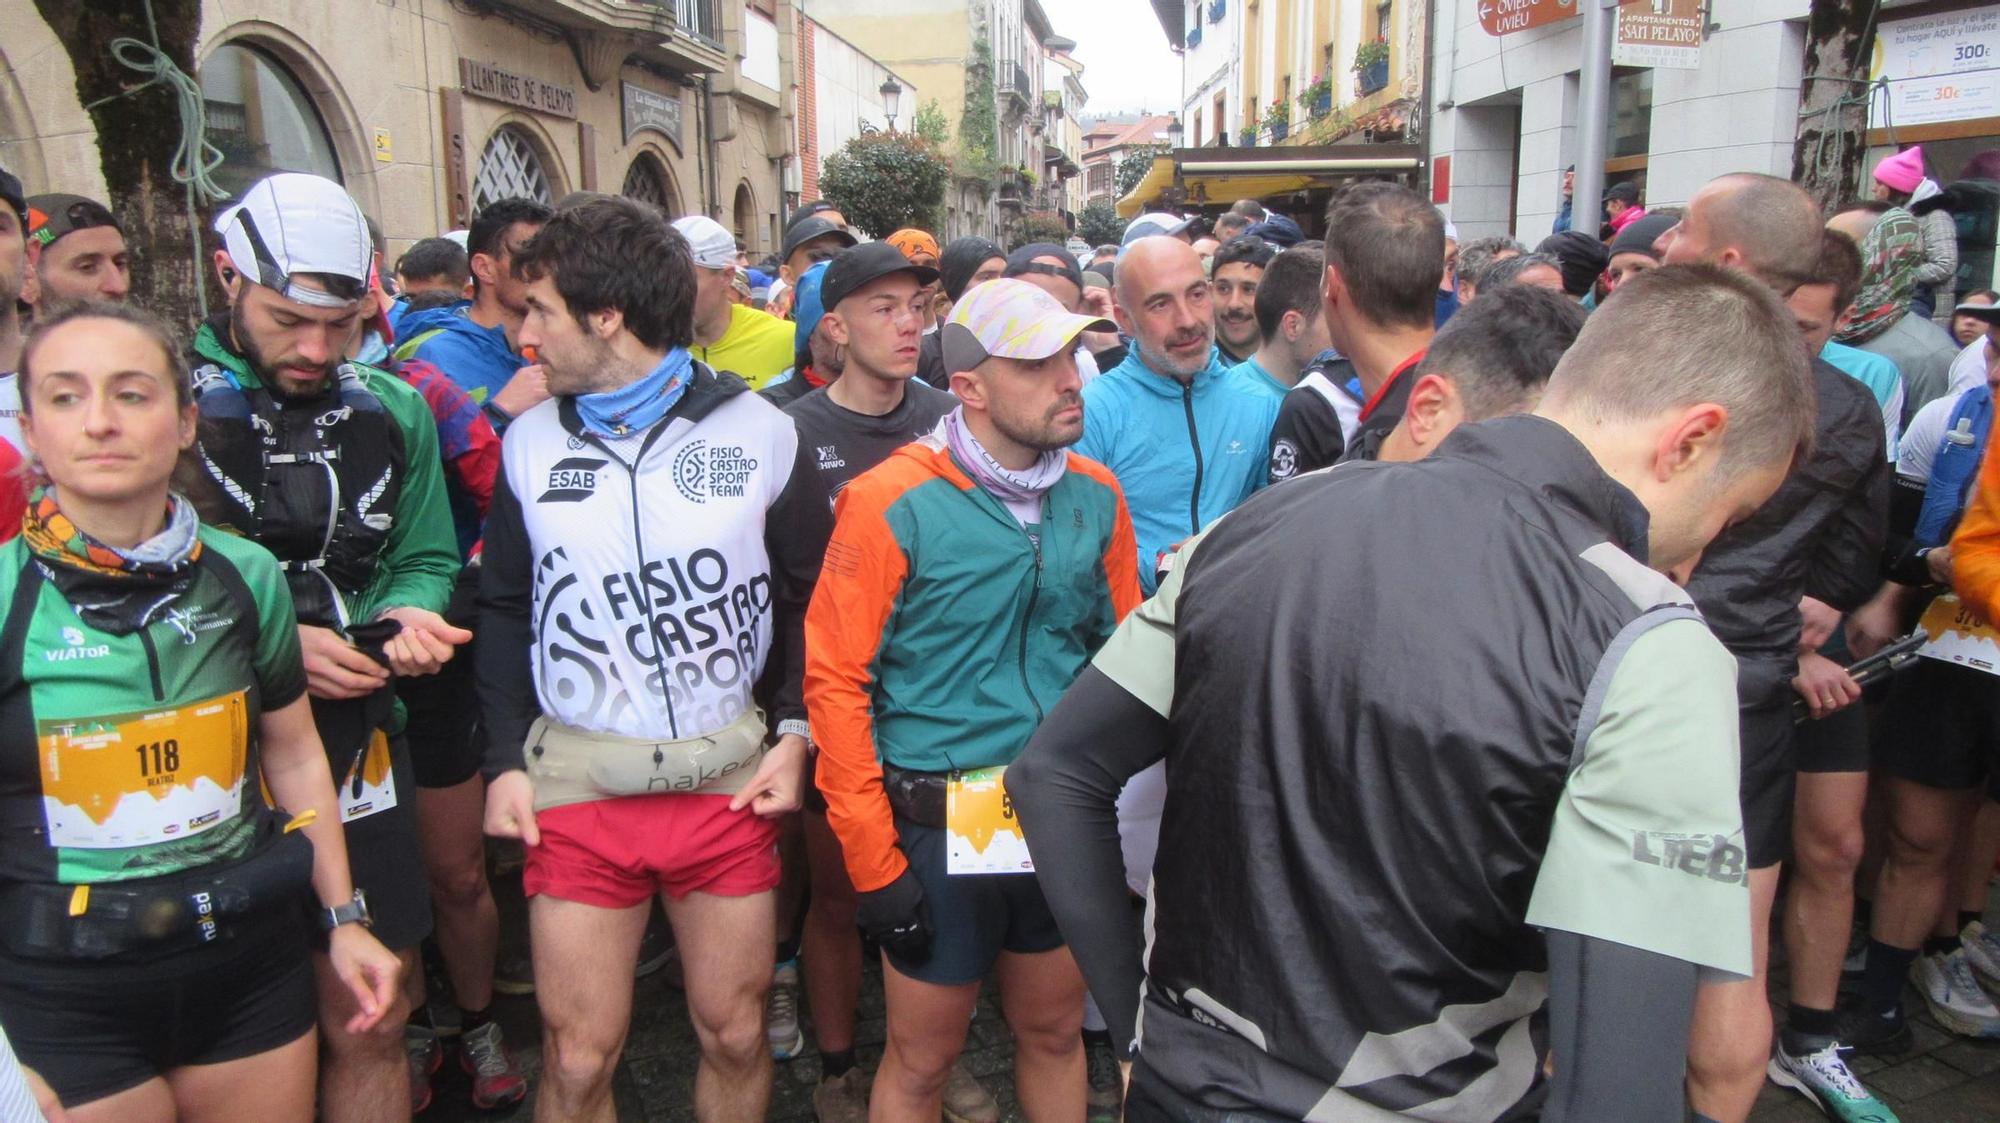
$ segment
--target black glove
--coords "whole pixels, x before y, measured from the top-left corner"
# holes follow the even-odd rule
[[[928,907],[921,884],[912,870],[906,868],[894,881],[880,889],[858,894],[857,922],[862,931],[879,946],[899,958],[915,964],[925,963],[930,957],[933,934]]]

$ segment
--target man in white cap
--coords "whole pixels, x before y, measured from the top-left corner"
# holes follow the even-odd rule
[[[716,221],[704,215],[688,215],[670,224],[688,241],[696,269],[696,293],[694,311],[695,344],[690,353],[717,370],[736,374],[756,389],[791,367],[793,359],[793,330],[786,322],[744,303],[732,302],[728,294],[738,270],[735,238]]]
[[[409,753],[394,715],[393,677],[434,674],[471,635],[441,618],[460,564],[444,486],[435,425],[421,394],[387,372],[342,358],[360,323],[373,249],[362,211],[339,185],[321,177],[285,172],[260,181],[214,222],[222,244],[212,260],[230,304],[200,327],[193,342],[194,391],[201,416],[201,462],[214,485],[223,524],[271,550],[284,567],[295,607],[315,721],[338,783],[357,895],[345,922],[367,923],[410,971],[433,921],[412,808],[414,792]],[[351,1034],[354,1001],[323,960],[318,963],[321,1036],[325,1047],[320,1104],[322,1119],[342,1121],[406,1119],[411,1107],[410,1069],[403,1049],[403,999],[367,1033]]]
[[[969,290],[940,331],[958,405],[927,438],[901,448],[847,485],[807,620],[806,703],[820,756],[817,781],[858,899],[858,922],[883,950],[888,1042],[871,1091],[874,1119],[935,1119],[984,977],[994,972],[1016,1044],[1015,1085],[1024,1114],[1033,1119],[1084,1118],[1083,981],[1017,844],[1012,860],[999,858],[1006,825],[998,776],[1139,595],[1132,527],[1117,482],[1104,467],[1065,450],[1082,436],[1084,407],[1074,353],[1082,331],[1110,329],[1108,322],[1067,312],[1052,296],[1025,281],[1003,278]],[[965,822],[976,801],[975,785],[993,814],[983,825]]]

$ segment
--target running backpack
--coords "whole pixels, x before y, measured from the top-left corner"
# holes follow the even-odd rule
[[[225,517],[217,521],[268,548],[282,565],[301,623],[345,630],[348,622],[342,597],[359,593],[373,578],[391,532],[405,474],[406,452],[401,427],[365,382],[359,365],[341,363],[327,392],[312,401],[284,402],[262,387],[246,387],[227,369],[212,362],[194,371],[194,392],[202,423],[201,459],[219,490]]]
[[[1950,536],[1968,500],[1987,441],[1993,414],[1993,397],[1990,388],[1983,383],[1959,396],[1946,423],[1946,432],[1931,468],[1914,537],[1921,547],[1941,546]]]

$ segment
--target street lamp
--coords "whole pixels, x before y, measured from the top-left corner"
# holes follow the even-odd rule
[[[898,114],[899,100],[903,89],[892,75],[879,88],[890,132],[895,133],[895,121]]]
[[[1166,131],[1169,147],[1175,149],[1181,148],[1184,137],[1184,128],[1178,116],[1171,119]]]

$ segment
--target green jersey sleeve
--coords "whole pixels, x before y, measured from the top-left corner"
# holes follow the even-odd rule
[[[1739,797],[1739,735],[1734,660],[1697,616],[1642,617],[1612,647],[1596,719],[1585,713],[1577,757],[1558,804],[1527,915],[1530,924],[1599,938],[1691,962],[1713,971],[1747,978],[1751,972],[1750,894]]]
[[[204,526],[200,532],[204,546],[221,554],[239,574],[255,602],[257,614],[257,635],[254,672],[257,679],[262,708],[267,712],[285,707],[305,693],[306,681],[298,635],[296,610],[281,569],[273,555],[256,542]]]
[[[1192,560],[1193,552],[1212,529],[1214,525],[1187,540],[1176,553],[1175,564],[1153,594],[1127,616],[1094,658],[1093,666],[1164,718],[1170,714],[1174,691],[1176,603],[1182,588],[1182,576]]]
[[[377,575],[360,596],[348,600],[349,615],[357,622],[374,618],[386,609],[407,606],[443,613],[462,565],[446,491],[435,421],[421,393],[392,374],[370,367],[364,369],[368,388],[383,402],[403,432],[406,455],[405,478],[389,536],[379,561]]]

